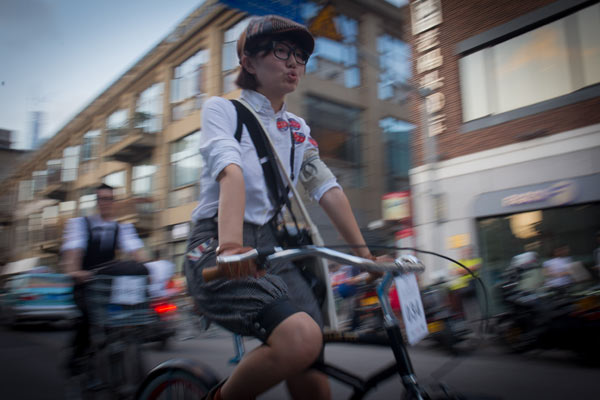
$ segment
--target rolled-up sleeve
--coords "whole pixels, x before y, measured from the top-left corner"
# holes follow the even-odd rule
[[[335,176],[327,166],[320,158],[317,146],[312,138],[309,138],[309,145],[306,149],[303,157],[303,161],[299,178],[301,183],[311,198],[315,201],[319,202],[322,196],[329,190],[336,187],[341,188]]]
[[[134,251],[144,247],[144,243],[139,237],[133,225],[131,224],[119,224],[119,234],[118,240],[120,249],[128,253],[130,253]]]
[[[73,218],[68,220],[64,230],[63,236],[63,240],[62,251],[72,250],[79,249],[87,249],[87,244],[88,236],[87,231],[84,220],[81,216],[77,218]]]
[[[235,108],[229,100],[217,97],[212,97],[204,104],[202,115],[202,129],[200,136],[199,151],[212,178],[216,180],[220,172],[227,166],[234,163],[242,168],[242,156],[239,144],[234,136],[235,130],[237,126],[237,117]]]

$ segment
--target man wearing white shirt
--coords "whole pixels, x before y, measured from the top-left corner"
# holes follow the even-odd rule
[[[120,224],[113,220],[114,216],[114,206],[113,187],[103,184],[96,189],[98,211],[97,215],[70,219],[65,227],[62,250],[62,264],[65,272],[73,277],[75,281],[74,294],[75,301],[82,314],[80,321],[77,326],[73,344],[73,353],[69,366],[72,373],[76,373],[77,361],[85,352],[89,344],[89,319],[85,299],[85,281],[91,274],[93,269],[99,265],[116,259],[117,248],[128,254],[139,263],[147,260],[143,247],[143,243],[137,234],[132,224]],[[128,263],[128,267],[139,267],[139,265]]]

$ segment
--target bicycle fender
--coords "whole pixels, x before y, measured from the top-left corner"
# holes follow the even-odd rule
[[[213,382],[217,383],[221,380],[216,373],[208,366],[202,363],[192,359],[184,359],[180,358],[178,359],[171,359],[163,362],[152,369],[146,376],[143,381],[139,386],[136,396],[138,398],[146,387],[148,383],[152,381],[156,377],[168,371],[182,370],[196,376],[206,382]]]

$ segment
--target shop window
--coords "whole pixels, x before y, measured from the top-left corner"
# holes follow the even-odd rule
[[[565,245],[570,249],[570,255],[573,260],[582,262],[584,266],[590,267],[594,265],[593,252],[597,245],[595,235],[600,229],[600,203],[591,203],[571,206],[529,211],[507,215],[481,218],[477,220],[478,237],[480,238],[480,252],[484,261],[483,278],[487,287],[491,288],[492,310],[501,312],[501,306],[498,301],[498,294],[495,289],[502,278],[502,274],[509,265],[512,257],[525,252],[532,251],[537,253],[540,264],[552,257],[552,251],[555,247]],[[544,282],[538,279],[538,287]],[[533,275],[530,282],[536,282]]]
[[[389,192],[406,190],[410,189],[408,174],[411,164],[411,139],[415,126],[407,122],[390,117],[380,120],[379,125],[382,131],[382,142],[385,150],[384,165],[384,172],[386,179],[386,185]]]
[[[174,121],[182,119],[191,113],[201,108],[203,101],[206,96],[206,65],[209,59],[209,50],[202,49],[174,68],[173,75],[171,82],[171,92],[170,96],[171,108],[171,119]]]
[[[513,110],[562,96],[600,82],[600,4],[595,4],[575,13],[495,45],[462,57],[459,62],[463,118],[464,122]]]
[[[325,161],[342,185],[356,187],[363,186],[362,178],[360,140],[361,110],[356,108],[346,106],[315,97],[308,96],[305,100],[305,104],[307,112],[307,122],[311,129],[310,134],[318,143],[321,158]]]
[[[134,127],[140,129],[148,133],[154,133],[162,130],[163,98],[163,92],[164,84],[161,82],[152,85],[142,92],[138,98],[135,113],[133,119]]]
[[[377,45],[379,57],[379,69],[378,98],[384,100],[388,100],[400,103],[406,100],[410,90],[409,82],[411,78],[411,54],[409,45],[405,42],[392,36],[386,34],[377,37]]]
[[[127,132],[128,124],[128,109],[121,109],[114,112],[107,118],[106,125],[106,145],[109,146],[116,143],[120,142],[125,136]]]
[[[222,63],[223,85],[223,92],[227,93],[237,89],[235,82],[239,68],[239,61],[237,53],[237,41],[240,35],[246,28],[249,22],[250,18],[245,18],[224,32],[224,41],[222,49]]]
[[[348,88],[352,88],[360,86],[361,82],[361,72],[358,63],[358,22],[351,18],[342,14],[340,14],[334,17],[334,21],[337,32],[342,40],[336,40],[320,36],[315,36],[315,48],[314,52],[306,66],[306,73],[319,77],[320,79],[332,81]],[[323,6],[318,5],[314,2],[308,2],[300,7],[303,18],[307,21],[316,16],[321,10]]]

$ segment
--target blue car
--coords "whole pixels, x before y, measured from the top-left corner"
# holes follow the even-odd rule
[[[71,277],[65,274],[47,273],[25,273],[12,276],[6,280],[1,297],[3,319],[7,324],[12,325],[24,322],[53,322],[64,321],[71,324],[80,314],[74,303],[73,294],[73,282]]]

